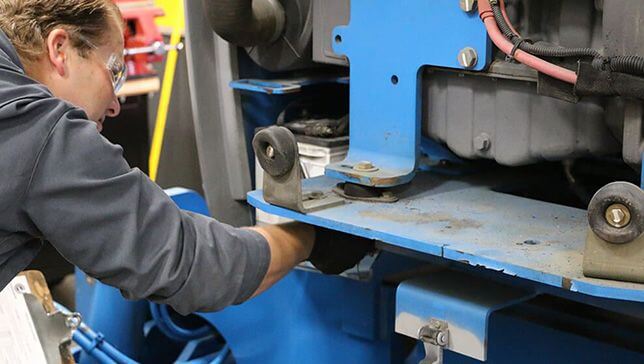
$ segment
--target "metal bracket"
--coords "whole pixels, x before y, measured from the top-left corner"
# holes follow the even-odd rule
[[[489,318],[492,312],[532,298],[535,294],[462,273],[450,271],[435,272],[430,276],[411,279],[400,284],[396,294],[396,314],[395,329],[397,333],[421,340],[425,343],[426,357],[421,363],[426,364],[437,364],[442,362],[443,349],[447,349],[482,361],[486,361],[487,353]]]
[[[325,192],[316,190],[303,192],[301,179],[302,174],[296,138],[289,130],[283,127],[271,127],[258,132],[253,141],[253,147],[260,163],[264,170],[263,193],[264,200],[268,203],[304,213],[308,213],[343,204],[345,200],[330,191]]]
[[[60,311],[50,313],[46,312],[41,302],[33,295],[29,293],[24,293],[24,297],[32,318],[46,357],[49,362],[57,362],[61,360],[61,355],[64,351],[59,348],[66,347],[71,343],[73,330],[77,328],[80,323],[80,316],[78,313],[66,314]]]
[[[8,322],[2,322],[8,331],[7,339],[9,344],[18,339],[24,342],[17,348],[12,348],[7,357],[20,361],[26,360],[40,362],[69,364],[75,363],[69,349],[72,339],[72,332],[77,328],[81,321],[80,314],[61,312],[55,308],[43,274],[36,271],[25,271],[13,279],[0,293],[0,301],[5,311],[0,316]],[[28,351],[19,353],[14,351],[21,348]],[[22,360],[15,356],[22,356]]]
[[[422,79],[421,67],[428,65],[464,70],[477,71],[484,69],[490,58],[491,50],[485,28],[475,12],[463,11],[456,0],[407,0],[402,8],[400,2],[387,0],[352,0],[350,4],[350,23],[333,29],[332,42],[335,53],[346,56],[350,61],[350,148],[346,160],[326,166],[326,176],[349,182],[376,187],[391,187],[407,183],[413,179],[419,156],[421,104],[420,89],[419,85]],[[465,68],[459,61],[462,50],[469,48],[477,54],[476,60],[470,57]],[[360,168],[368,163],[375,168]]]
[[[435,319],[431,319],[429,324],[420,328],[418,335],[418,339],[422,341],[424,345],[426,356],[419,364],[443,364],[443,348],[449,343],[449,335],[448,324],[447,322]]]

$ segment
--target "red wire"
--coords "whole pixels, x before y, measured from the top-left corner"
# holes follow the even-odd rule
[[[571,84],[575,84],[577,80],[577,76],[575,72],[543,60],[519,49],[517,49],[513,57],[515,59],[521,63],[542,73]],[[513,52],[514,46],[501,32],[495,20],[489,0],[481,0],[479,3],[479,13],[480,17],[484,23],[489,36],[493,43],[502,51],[509,56]]]
[[[518,31],[515,29],[510,20],[507,14],[504,0],[500,0],[499,5],[500,3],[500,8],[503,16],[510,29],[514,34],[519,35]]]

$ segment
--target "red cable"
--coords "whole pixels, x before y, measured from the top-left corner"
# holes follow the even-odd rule
[[[519,49],[517,49],[513,57],[515,59],[521,63],[540,72],[555,78],[574,85],[577,80],[577,76],[575,72],[543,60]],[[501,32],[495,20],[489,0],[481,0],[479,3],[479,14],[481,19],[484,23],[489,36],[493,43],[503,52],[508,55],[512,53],[514,46]]]
[[[502,14],[504,18],[510,29],[514,34],[519,35],[519,33],[513,26],[507,14],[504,0],[500,0],[499,3]]]

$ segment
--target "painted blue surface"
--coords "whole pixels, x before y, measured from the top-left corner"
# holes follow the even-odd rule
[[[92,279],[88,282],[86,274],[76,269],[76,311],[80,312],[84,323],[103,335],[106,341],[131,358],[139,358],[144,338],[142,329],[147,311],[147,301],[128,301],[122,297],[119,290]],[[95,363],[95,359],[83,353],[81,357],[80,364]]]
[[[269,213],[307,223],[382,241],[391,245],[476,266],[481,266],[507,274],[565,289],[575,288],[577,292],[600,297],[644,302],[644,284],[585,278],[582,272],[583,251],[587,227],[586,211],[500,193],[468,183],[466,178],[446,178],[421,173],[408,189],[400,194],[401,201],[391,204],[354,202],[308,214],[303,214],[268,204],[263,200],[261,190],[249,193],[248,200],[253,206]],[[319,177],[303,181],[303,190],[330,191],[338,181],[327,177]]]
[[[351,308],[358,314],[361,308],[352,304],[352,299],[358,298],[352,288],[358,282],[349,282],[345,279],[325,277],[318,274],[301,271],[291,273],[274,287],[255,299],[239,306],[230,307],[219,313],[201,315],[215,325],[232,348],[233,354],[238,364],[249,363],[292,363],[305,362],[313,364],[320,363],[389,363],[389,347],[386,341],[372,341],[348,334],[342,330],[344,320],[343,313],[344,307]]]
[[[486,359],[490,315],[495,311],[526,301],[534,297],[535,293],[507,286],[487,280],[461,273],[449,271],[440,271],[427,276],[414,278],[403,282],[398,286],[396,296],[396,315],[397,319],[405,315],[409,315],[419,318],[425,323],[431,318],[447,322],[449,327],[458,327],[458,330],[465,330],[476,341],[469,341],[471,345],[449,345],[450,350],[472,355],[481,360]]]
[[[458,62],[459,50],[468,47],[474,48],[479,56],[479,61],[473,69],[482,71],[490,57],[490,47],[486,31],[476,12],[466,13],[461,10],[457,1],[451,0],[352,0],[350,24],[334,28],[332,41],[335,53],[348,56],[350,63],[350,149],[346,160],[326,167],[326,175],[340,179],[366,185],[388,187],[406,183],[413,178],[419,152],[420,134],[420,105],[421,67],[427,65],[455,68],[461,68]],[[371,161],[379,170],[360,174],[351,170],[352,166],[361,161]]]
[[[405,356],[397,346],[393,327],[395,287],[382,284],[383,278],[393,273],[415,268],[419,264],[409,259],[389,254],[379,256],[374,269],[373,278],[369,282],[359,281],[302,270],[295,270],[267,291],[255,298],[238,306],[231,306],[218,313],[204,313],[200,315],[215,325],[229,345],[238,364],[255,363],[305,363],[309,364],[402,363]]]

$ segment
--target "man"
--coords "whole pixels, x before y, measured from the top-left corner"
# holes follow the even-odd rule
[[[122,149],[110,143],[99,134],[106,117],[116,116],[121,111],[115,92],[124,80],[122,21],[117,7],[109,0],[0,0],[0,170],[0,290],[32,260],[40,248],[42,239],[48,240],[64,257],[91,276],[120,289],[125,297],[133,299],[149,299],[168,304],[181,313],[218,309],[244,301],[268,288],[297,264],[309,257],[314,245],[314,228],[300,224],[247,228],[233,228],[206,217],[179,210],[162,190],[137,169],[131,169],[122,157]],[[327,251],[321,253],[321,265],[334,259]]]

